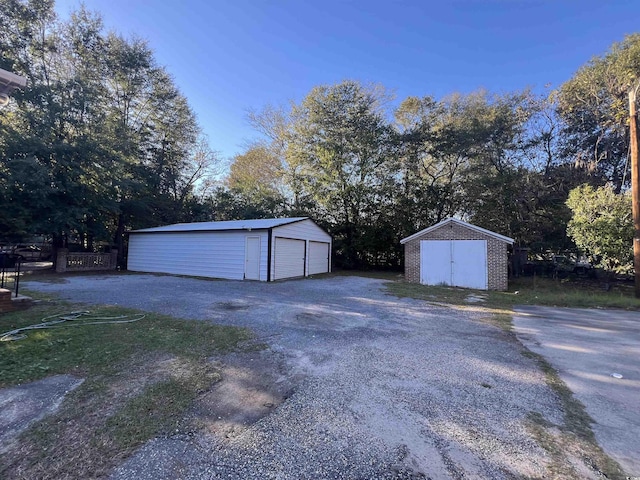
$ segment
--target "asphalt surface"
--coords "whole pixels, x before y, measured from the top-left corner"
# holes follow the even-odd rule
[[[270,346],[263,354],[277,356],[294,388],[285,401],[237,435],[220,436],[209,432],[183,433],[149,442],[112,473],[111,479],[248,479],[483,478],[502,479],[549,476],[550,455],[533,438],[527,423],[533,411],[554,425],[562,422],[561,406],[534,361],[523,355],[523,347],[510,335],[481,321],[484,312],[430,305],[424,302],[385,295],[384,281],[355,277],[337,277],[271,283],[216,281],[150,275],[69,276],[66,283],[28,283],[28,288],[53,293],[75,302],[114,304],[186,318],[253,328],[258,339]],[[597,478],[597,472],[581,471],[581,478]]]
[[[601,447],[622,466],[629,475],[640,478],[640,313],[621,311],[540,307],[523,307],[518,309],[519,315],[514,317],[514,325],[518,338],[533,351],[542,355],[553,365],[562,379],[584,405],[588,413],[595,421],[592,428]]]

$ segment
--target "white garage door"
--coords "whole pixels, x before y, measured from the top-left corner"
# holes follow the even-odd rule
[[[483,289],[488,289],[487,253],[486,240],[425,240],[420,242],[420,270],[421,274],[420,283],[428,285],[434,285],[443,284],[468,288]]]
[[[310,241],[309,244],[309,275],[324,273],[329,272],[329,243]]]
[[[304,276],[305,272],[305,241],[278,237],[275,237],[274,274],[274,279],[279,279]]]

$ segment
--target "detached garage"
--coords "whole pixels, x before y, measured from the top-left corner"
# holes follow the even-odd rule
[[[446,285],[487,290],[506,290],[508,286],[508,246],[514,243],[513,239],[454,218],[449,218],[400,241],[405,247],[405,279],[410,282],[428,285]]]
[[[128,270],[140,272],[163,273],[240,280],[251,280],[270,281],[331,272],[331,236],[310,219],[306,217],[289,218],[187,223],[137,230],[129,232]]]

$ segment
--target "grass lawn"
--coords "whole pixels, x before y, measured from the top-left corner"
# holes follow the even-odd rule
[[[388,283],[386,287],[391,294],[401,297],[410,297],[433,302],[446,303],[458,305],[470,305],[469,296],[479,297],[484,301],[475,303],[476,305],[493,309],[509,311],[513,309],[515,305],[538,305],[580,308],[615,308],[633,310],[640,310],[640,300],[634,297],[633,285],[615,285],[608,291],[604,291],[597,282],[592,282],[568,279],[558,280],[536,277],[523,277],[509,281],[509,290],[504,292],[473,290],[453,287],[439,286],[428,286],[403,282]]]
[[[0,315],[0,333],[40,322],[43,318],[60,313],[89,310],[91,314],[50,329],[28,331],[25,339],[0,343],[0,388],[39,379],[54,374],[69,374],[85,379],[84,383],[69,395],[58,412],[35,424],[22,435],[16,447],[0,458],[0,478],[93,478],[106,475],[110,469],[148,439],[170,432],[188,431],[191,427],[185,414],[194,399],[221,378],[209,360],[214,355],[243,348],[251,337],[249,330],[215,325],[200,321],[184,320],[112,306],[90,307],[47,300],[27,310]],[[80,325],[92,319],[124,316],[128,319],[139,318],[144,313],[145,317],[133,323]]]

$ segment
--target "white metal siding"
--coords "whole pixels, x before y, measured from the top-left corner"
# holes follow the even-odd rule
[[[488,289],[487,240],[422,240],[420,244],[420,283],[428,285],[444,284],[454,286],[479,289]]]
[[[308,274],[311,275],[322,273],[327,273],[329,270],[329,243],[309,241],[308,270]]]
[[[299,221],[294,223],[273,228],[274,236],[290,238],[304,239],[307,240],[325,242],[331,242],[331,236],[313,222],[313,221],[306,219],[308,220]]]
[[[273,238],[278,237],[283,237],[287,238],[305,240],[306,244],[306,251],[308,251],[308,245],[311,241],[329,243],[329,251],[331,253],[332,237],[310,219],[307,219],[287,225],[279,226],[273,228]],[[306,274],[309,275],[310,269],[309,261],[310,255],[305,255],[307,264],[305,267]],[[271,266],[272,279],[276,279],[275,266],[273,260]],[[275,254],[275,245],[272,245],[272,254]],[[329,262],[328,272],[332,270]]]
[[[302,240],[274,237],[275,249],[275,254],[273,260],[275,273],[274,280],[296,277],[300,277],[305,275],[305,252],[306,242]]]
[[[240,280],[244,278],[246,236],[261,236],[260,280],[267,281],[267,231],[249,233],[245,232],[195,232],[173,233],[132,233],[129,240],[128,269],[132,271],[175,274]]]

